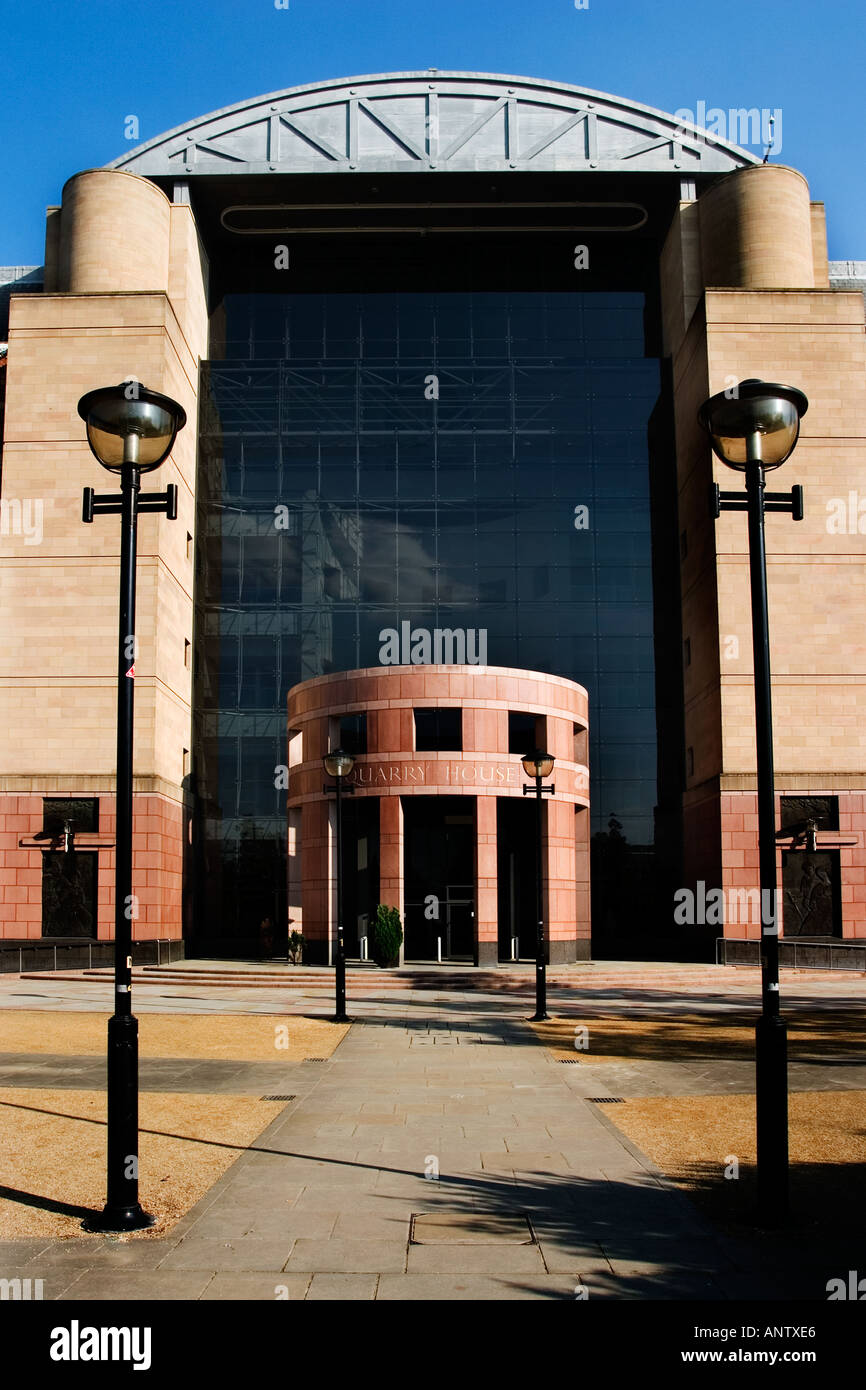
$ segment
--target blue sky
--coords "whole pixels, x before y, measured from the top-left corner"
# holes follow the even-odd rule
[[[0,0],[0,80],[4,94],[4,138],[0,146],[0,264],[42,264],[45,206],[59,202],[63,181],[80,169],[104,164],[131,149],[123,134],[126,116],[137,115],[142,142],[200,115],[255,95],[321,79],[387,71],[435,68],[507,73],[561,80],[630,98],[667,111],[740,108],[781,109],[781,147],[774,159],[800,169],[809,180],[812,198],[826,200],[831,259],[866,259],[866,181],[863,176],[861,103],[866,37],[863,0],[757,0],[732,0],[710,6],[688,0],[593,0],[582,10],[571,0],[292,0],[281,9],[271,0],[51,0]]]

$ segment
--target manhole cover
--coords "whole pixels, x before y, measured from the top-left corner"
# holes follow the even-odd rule
[[[534,1238],[527,1216],[523,1214],[489,1214],[477,1213],[469,1215],[439,1214],[413,1214],[410,1240],[412,1244],[455,1244],[459,1245],[478,1244],[534,1244]]]

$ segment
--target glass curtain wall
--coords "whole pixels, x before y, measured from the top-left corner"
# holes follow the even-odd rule
[[[599,862],[617,864],[617,835],[633,846],[651,846],[657,789],[648,426],[660,392],[660,362],[646,350],[644,294],[633,292],[316,293],[227,295],[224,304],[225,357],[204,364],[200,434],[196,665],[196,789],[198,797],[198,934],[214,944],[254,940],[266,917],[282,926],[285,867],[285,697],[292,684],[327,672],[376,665],[388,628],[464,628],[484,631],[487,664],[542,670],[577,680],[590,690],[592,829],[614,842]]]

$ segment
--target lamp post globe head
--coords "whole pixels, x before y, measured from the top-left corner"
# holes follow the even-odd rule
[[[177,433],[186,423],[186,414],[182,407],[171,398],[149,390],[136,381],[130,380],[116,386],[96,389],[85,394],[78,402],[78,413],[86,422],[88,443],[95,457],[110,472],[121,473],[126,465],[133,465],[143,472],[153,471],[162,464],[172,449]]]
[[[336,779],[340,779],[352,772],[355,761],[354,756],[339,748],[324,756],[323,764],[328,775]]]
[[[536,748],[522,757],[522,765],[527,776],[533,778],[539,778],[543,779],[550,776],[554,766],[555,758],[544,750]]]
[[[698,413],[698,422],[709,435],[714,452],[728,467],[744,472],[750,462],[760,462],[766,471],[781,466],[791,454],[798,440],[801,418],[808,408],[808,399],[798,388],[747,378],[731,392],[722,392],[705,401]]]

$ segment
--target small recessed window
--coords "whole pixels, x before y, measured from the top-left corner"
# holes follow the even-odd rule
[[[99,828],[99,798],[43,798],[43,833],[52,834],[63,833],[65,822],[71,822],[77,832],[96,832]]]
[[[536,716],[530,713],[518,711],[508,711],[508,750],[510,754],[521,756],[534,749],[538,744],[536,725]]]
[[[808,797],[784,796],[780,796],[780,821],[782,829],[804,827],[809,820],[815,820],[819,830],[839,830],[839,796]]]
[[[441,751],[458,752],[462,751],[462,710],[458,708],[420,708],[414,710],[415,734],[415,751]]]
[[[365,754],[367,750],[367,717],[365,713],[341,716],[339,723],[339,746],[345,751],[353,755]]]

